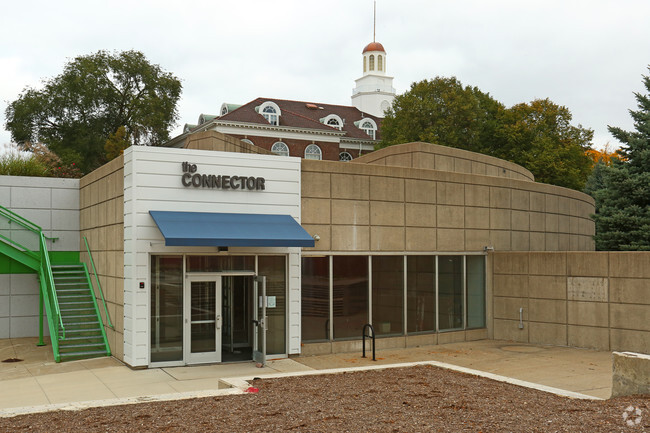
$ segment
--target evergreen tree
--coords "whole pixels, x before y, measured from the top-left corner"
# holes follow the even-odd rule
[[[589,191],[596,199],[596,213],[594,217],[596,224],[595,242],[598,250],[650,250],[650,76],[643,76],[643,82],[648,94],[635,93],[638,107],[637,111],[629,110],[634,122],[635,131],[629,132],[617,127],[607,127],[613,136],[622,143],[621,160],[614,160],[610,167],[602,167],[591,176],[601,176],[589,185],[598,185],[594,191]]]

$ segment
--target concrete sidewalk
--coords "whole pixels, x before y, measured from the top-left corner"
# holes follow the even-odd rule
[[[489,340],[405,349],[382,350],[377,352],[378,361],[361,358],[361,353],[351,353],[320,356],[300,357],[271,361],[263,368],[257,368],[253,362],[185,367],[132,370],[113,358],[102,358],[54,364],[50,346],[36,347],[36,339],[0,340],[0,361],[13,358],[23,359],[18,362],[0,363],[0,412],[10,408],[123,398],[142,397],[223,389],[221,379],[233,377],[250,377],[281,373],[290,373],[337,368],[348,368],[425,361],[437,361],[601,398],[608,398],[611,392],[612,361],[610,352],[603,352],[561,347],[526,345],[510,342]]]

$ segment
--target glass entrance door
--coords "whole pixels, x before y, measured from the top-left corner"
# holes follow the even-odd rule
[[[185,343],[186,352],[185,360],[187,364],[214,362],[221,362],[222,293],[220,277],[209,278],[203,277],[190,277],[186,286],[185,307]]]
[[[264,365],[266,361],[266,341],[267,321],[266,306],[267,308],[266,285],[266,276],[256,276],[254,284],[254,296],[256,304],[254,311],[255,334],[253,352],[253,358],[255,361]]]

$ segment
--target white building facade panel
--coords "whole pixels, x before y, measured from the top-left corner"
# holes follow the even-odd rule
[[[150,364],[151,311],[150,298],[151,254],[216,254],[216,247],[168,247],[149,211],[171,211],[289,215],[300,223],[300,158],[168,148],[132,147],[125,151],[124,184],[125,217],[124,222],[125,243],[124,256],[124,352],[125,362],[133,366],[146,366]],[[281,254],[287,256],[287,322],[287,353],[300,353],[300,325],[299,304],[291,301],[300,298],[300,248],[229,248],[229,254]],[[239,190],[191,186],[191,176],[196,173],[206,175],[264,178],[263,188]]]

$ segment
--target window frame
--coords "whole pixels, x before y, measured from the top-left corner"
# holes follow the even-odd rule
[[[318,160],[322,160],[322,150],[319,146],[314,143],[310,143],[305,149],[304,154],[304,159]],[[317,149],[318,153],[312,152],[307,152],[310,150]],[[318,158],[310,157],[307,156],[310,155],[318,155]]]
[[[281,141],[276,141],[271,147],[271,152],[279,156],[288,156],[290,155],[290,151],[289,147],[285,142]],[[283,150],[278,150],[273,148],[276,148],[276,145],[282,145],[277,147],[285,146]]]

